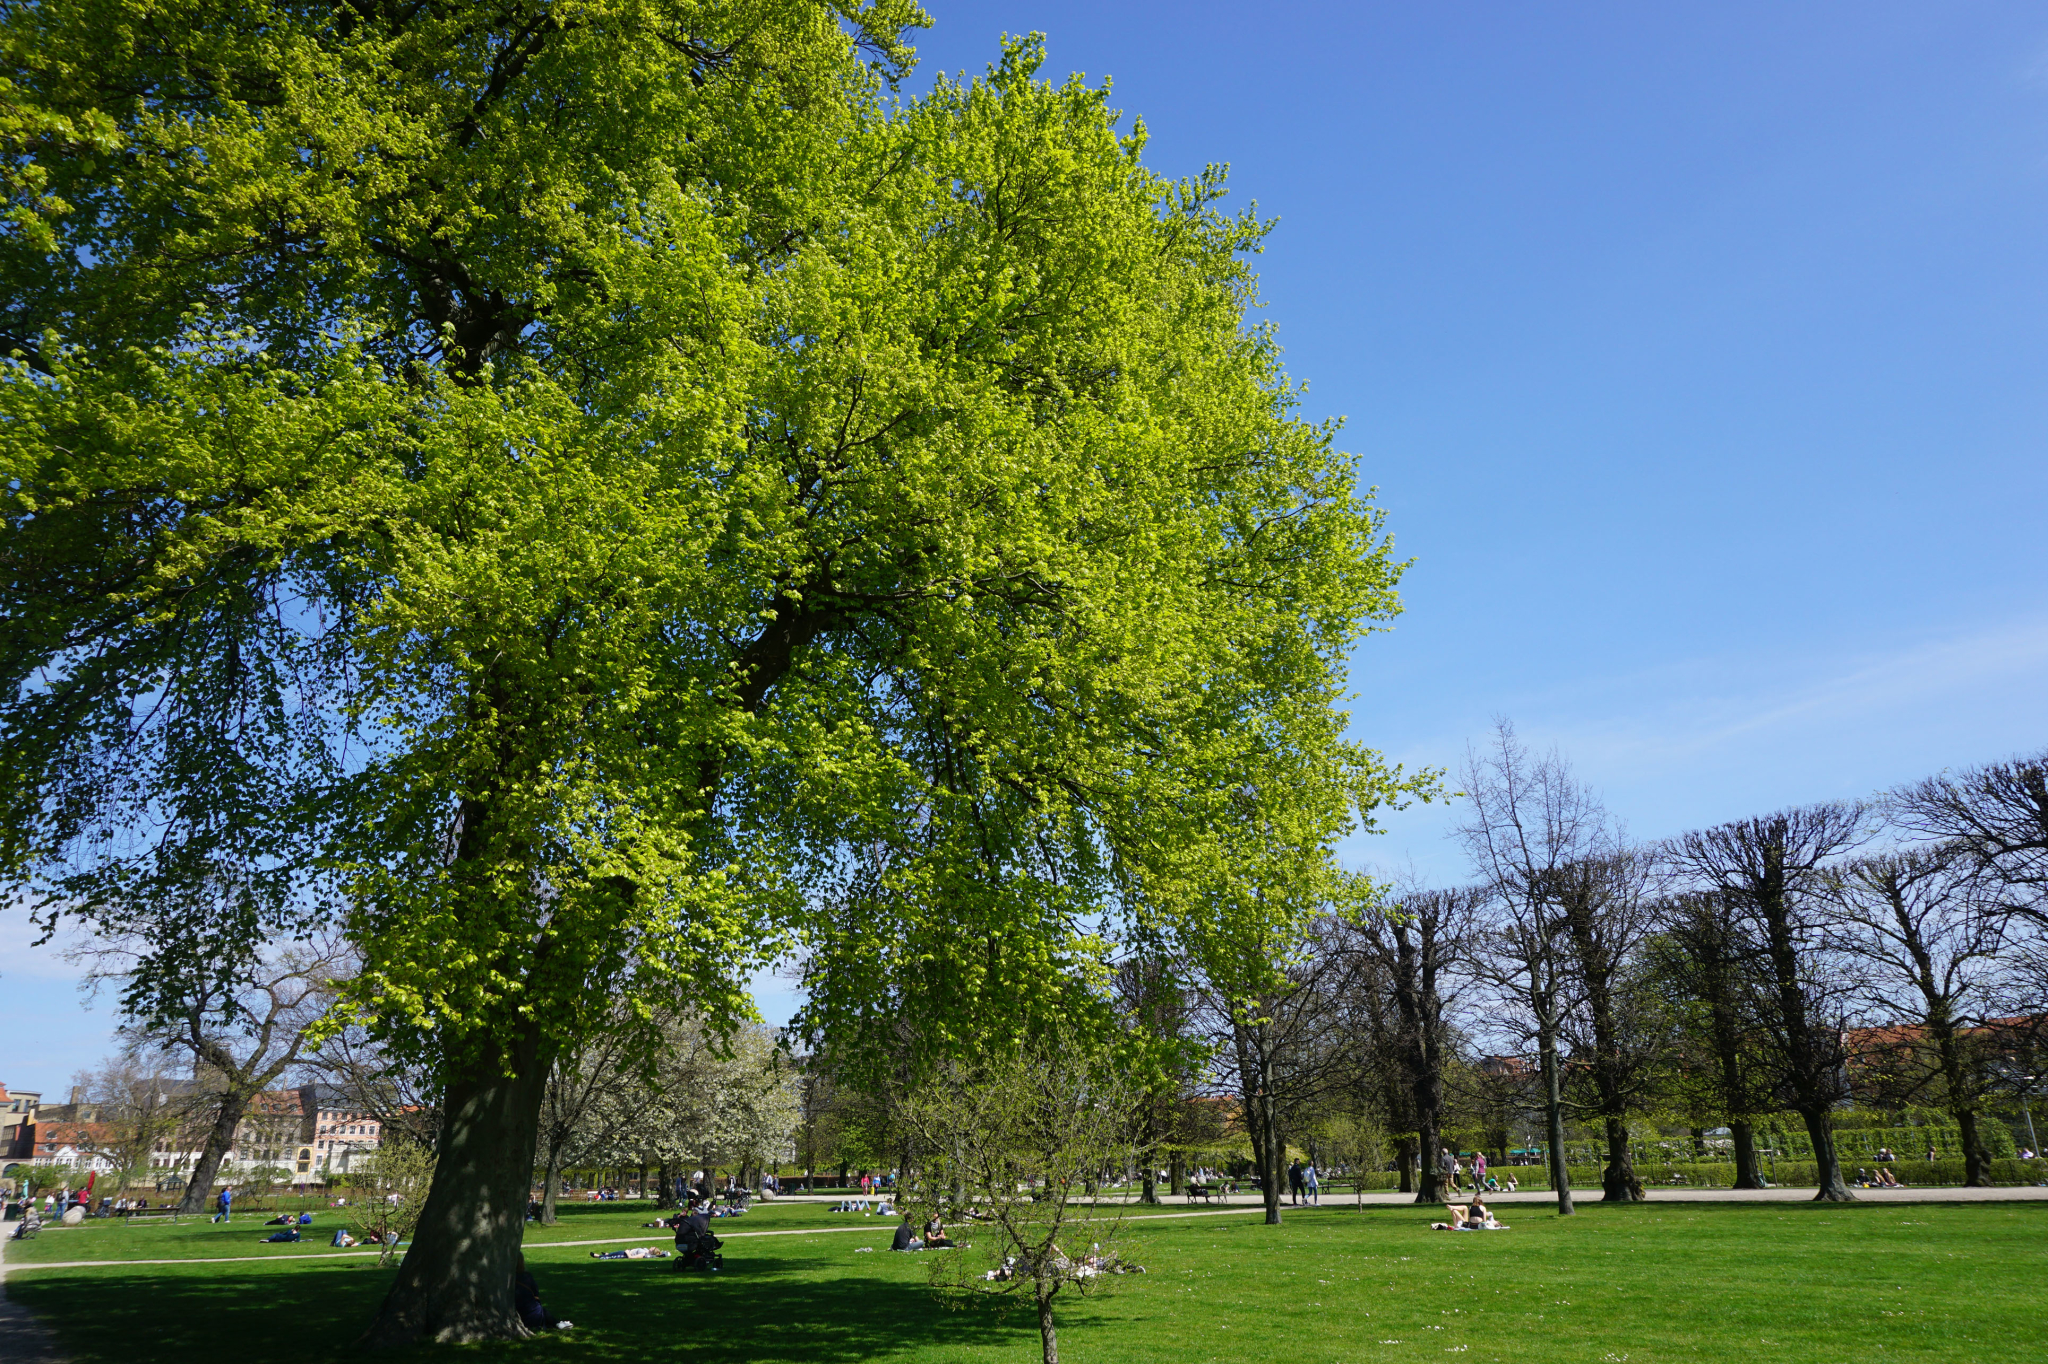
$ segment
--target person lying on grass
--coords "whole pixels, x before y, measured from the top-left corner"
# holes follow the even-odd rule
[[[1497,1221],[1481,1197],[1475,1196],[1467,1207],[1449,1206],[1447,1210],[1452,1221],[1431,1224],[1431,1229],[1451,1231],[1474,1230],[1508,1230],[1507,1226]]]
[[[652,1247],[637,1246],[624,1249],[591,1253],[591,1258],[601,1260],[625,1260],[668,1259],[671,1252]]]
[[[276,1242],[286,1243],[299,1241],[303,1238],[295,1225],[258,1239],[265,1243]]]

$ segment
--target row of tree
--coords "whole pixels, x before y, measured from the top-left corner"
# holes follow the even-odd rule
[[[1515,1132],[1545,1159],[1561,1210],[1571,1210],[1570,1139],[1589,1135],[1604,1151],[1599,1182],[1609,1201],[1644,1197],[1633,1156],[1646,1123],[1689,1129],[1696,1152],[1721,1127],[1736,1188],[1763,1186],[1756,1126],[1796,1113],[1824,1200],[1852,1198],[1834,1139],[1847,1114],[1932,1109],[1954,1133],[1967,1185],[1990,1183],[1989,1113],[2016,1113],[2037,1084],[2048,1031],[2047,754],[1917,782],[1868,802],[1834,802],[1745,819],[1650,844],[1632,841],[1558,756],[1532,754],[1505,724],[1465,765],[1461,838],[1479,878],[1456,889],[1352,885],[1354,898],[1330,904],[1293,939],[1257,945],[1276,969],[1255,989],[1254,960],[1133,952],[1102,986],[1115,1011],[1149,1046],[1129,1053],[1126,1076],[1137,1087],[1146,1198],[1161,1167],[1178,1186],[1184,1153],[1243,1144],[1277,1221],[1288,1150],[1315,1150],[1357,1168],[1391,1164],[1420,1200],[1438,1200],[1447,1129],[1492,1134],[1497,1159]],[[825,1052],[800,1142],[817,1159],[883,1164],[906,1157],[890,1113],[896,1086],[887,1071],[837,1074]]]

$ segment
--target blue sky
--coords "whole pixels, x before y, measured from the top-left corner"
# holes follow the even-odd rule
[[[1267,306],[1315,417],[1340,415],[1411,569],[1403,618],[1354,657],[1354,734],[1409,765],[1452,765],[1498,714],[1566,753],[1638,835],[1653,837],[1782,805],[1868,792],[1933,770],[2048,747],[2048,457],[2048,9],[2015,3],[1630,5],[929,3],[936,19],[914,87],[939,70],[980,72],[1004,33],[1046,32],[1050,73],[1113,77],[1115,103],[1149,126],[1148,162],[1169,175],[1228,161],[1236,196],[1280,220],[1260,264]],[[106,1014],[82,1012],[65,966],[26,954],[19,915],[0,916],[0,1081],[55,1088],[106,1050]],[[1421,809],[1346,847],[1350,862],[1447,880],[1463,875],[1440,809]],[[787,989],[763,981],[763,1011],[786,1016]]]

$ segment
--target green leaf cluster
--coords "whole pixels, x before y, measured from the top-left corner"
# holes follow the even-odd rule
[[[1098,1002],[1103,964],[1129,932],[1263,941],[1335,885],[1332,842],[1410,784],[1342,736],[1341,665],[1358,636],[1395,613],[1399,564],[1332,428],[1302,421],[1248,266],[1267,224],[1220,210],[1223,175],[1162,181],[1097,87],[1039,80],[1037,42],[1014,43],[984,78],[891,99],[920,12],[902,0],[515,0],[505,5],[58,0],[5,12],[0,148],[11,215],[0,223],[0,445],[6,524],[0,555],[0,857],[47,910],[158,932],[165,962],[227,960],[246,945],[340,919],[363,957],[353,1000],[393,1038],[445,1058],[490,1052],[522,1028],[560,1046],[628,1000],[690,999],[712,1016],[744,1014],[747,970],[797,944],[811,950],[818,1028],[857,1037],[913,1016],[916,1048],[936,1054]]]

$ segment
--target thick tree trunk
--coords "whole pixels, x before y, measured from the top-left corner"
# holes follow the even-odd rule
[[[1818,1178],[1818,1189],[1814,1201],[1857,1201],[1843,1179],[1829,1119],[1829,1110],[1823,1107],[1802,1109],[1801,1114],[1813,1146]]]
[[[221,1096],[220,1106],[179,1204],[180,1213],[197,1213],[205,1210],[213,1181],[227,1153],[232,1147],[236,1130],[247,1108],[250,1096],[231,1089]]]
[[[1174,1151],[1169,1162],[1170,1194],[1177,1196],[1183,1193],[1185,1181],[1185,1157],[1183,1152]]]
[[[1974,1110],[1963,1109],[1956,1112],[1964,1154],[1965,1184],[1969,1187],[1988,1187],[1991,1183],[1988,1155],[1980,1139],[1978,1116]]]
[[[1418,1135],[1419,1155],[1419,1179],[1415,1199],[1416,1203],[1443,1202],[1448,1192],[1440,1167],[1441,1153],[1440,1131],[1434,1114],[1425,1114],[1419,1125]]]
[[[1410,1193],[1414,1191],[1415,1142],[1410,1138],[1404,1136],[1396,1139],[1396,1160],[1399,1177],[1398,1191],[1402,1193]]]
[[[1561,1095],[1561,1078],[1554,1031],[1545,1027],[1539,1034],[1539,1059],[1545,1091],[1546,1140],[1549,1168],[1560,1216],[1575,1215],[1564,1144],[1563,1105]]]
[[[373,1348],[392,1348],[428,1340],[444,1343],[526,1338],[530,1334],[514,1309],[513,1280],[520,1254],[524,1208],[548,1067],[536,1024],[520,1024],[509,1047],[487,1045],[449,1068],[435,1174],[410,1248],[363,1344]]]
[[[1764,1186],[1757,1155],[1753,1126],[1747,1119],[1732,1118],[1730,1122],[1735,1168],[1734,1189],[1760,1189]]]
[[[1605,1120],[1605,1132],[1608,1150],[1608,1160],[1603,1172],[1603,1201],[1612,1202],[1645,1201],[1646,1193],[1634,1170],[1626,1123],[1623,1119],[1610,1115]]]
[[[1040,1286],[1037,1291],[1037,1314],[1041,1336],[1043,1364],[1058,1364],[1057,1338],[1052,1306],[1053,1294]]]

